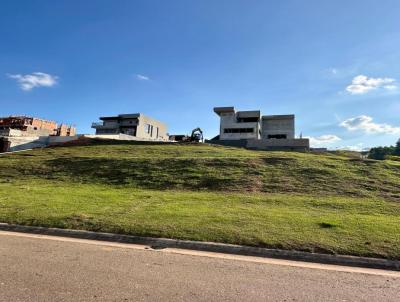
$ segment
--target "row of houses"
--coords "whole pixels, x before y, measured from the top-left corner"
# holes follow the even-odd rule
[[[243,147],[251,149],[274,150],[280,149],[287,150],[309,150],[309,139],[295,138],[295,115],[261,115],[260,110],[244,111],[236,111],[234,107],[215,107],[214,111],[220,118],[219,135],[205,142],[216,144]],[[22,148],[45,146],[55,142],[60,142],[78,139],[75,127],[63,124],[59,125],[55,122],[26,116],[11,116],[0,119],[0,152]],[[95,129],[95,135],[84,135],[89,137],[149,141],[159,141],[163,142],[172,141],[179,137],[183,137],[186,135],[168,135],[168,126],[164,123],[141,113],[123,114],[113,116],[104,116],[99,118],[100,122],[95,122],[90,126]]]
[[[220,118],[219,135],[205,142],[216,144],[231,146],[238,146],[252,149],[275,150],[273,149],[296,150],[309,150],[309,140],[305,138],[295,138],[295,115],[261,115],[260,110],[244,111],[236,111],[234,107],[215,107],[214,111]],[[123,114],[115,116],[100,117],[101,122],[92,123],[92,128],[96,129],[96,135],[111,135],[126,134],[141,140],[153,140],[166,141],[184,137],[186,135],[169,135],[166,124],[158,120],[151,118],[140,113],[134,114]]]

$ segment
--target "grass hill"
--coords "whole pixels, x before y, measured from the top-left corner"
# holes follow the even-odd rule
[[[341,153],[314,154],[308,153],[255,151],[202,144],[195,145],[161,144],[121,142],[93,142],[89,145],[40,149],[0,156],[0,222],[81,229],[139,235],[211,241],[299,250],[381,257],[400,259],[400,162],[387,160],[383,161],[363,160]]]

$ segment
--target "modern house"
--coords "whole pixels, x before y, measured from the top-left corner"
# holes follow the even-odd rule
[[[261,115],[260,111],[243,111],[235,112],[234,107],[214,107],[214,112],[220,116],[220,132],[219,139],[222,140],[254,139],[260,139],[261,133],[260,119]]]
[[[135,137],[140,140],[157,140],[161,141],[168,140],[167,125],[157,120],[144,115],[140,113],[136,113],[132,114],[122,114],[115,116],[100,117],[101,122],[92,123],[92,128],[96,129],[96,135],[116,135],[123,134]]]
[[[214,111],[220,118],[220,132],[218,137],[208,142],[225,145],[240,146],[251,149],[274,150],[309,150],[309,139],[295,138],[295,115],[271,115],[261,116],[260,110],[246,111],[235,111],[234,107],[215,107]]]

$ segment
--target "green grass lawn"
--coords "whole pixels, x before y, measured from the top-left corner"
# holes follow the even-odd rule
[[[221,242],[309,251],[381,257],[400,259],[400,162],[362,160],[343,154],[314,154],[290,152],[266,152],[216,146],[109,142],[98,142],[91,145],[41,149],[0,156],[0,222],[79,229],[139,235]]]

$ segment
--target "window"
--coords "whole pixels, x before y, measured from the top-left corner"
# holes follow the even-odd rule
[[[122,133],[133,136],[136,136],[136,127],[132,127],[134,128],[127,128],[122,130]]]
[[[224,133],[254,133],[254,128],[225,128],[224,131]]]
[[[259,118],[257,117],[252,117],[240,118],[241,117],[237,118],[237,122],[240,123],[256,122],[259,122]]]
[[[118,124],[118,121],[116,120],[105,120],[104,122],[103,120],[103,125],[109,125]]]
[[[145,133],[150,133],[151,131],[151,125],[150,124],[146,124],[144,125]]]
[[[285,134],[276,134],[274,135],[268,135],[268,139],[286,139],[287,137],[287,135]]]

